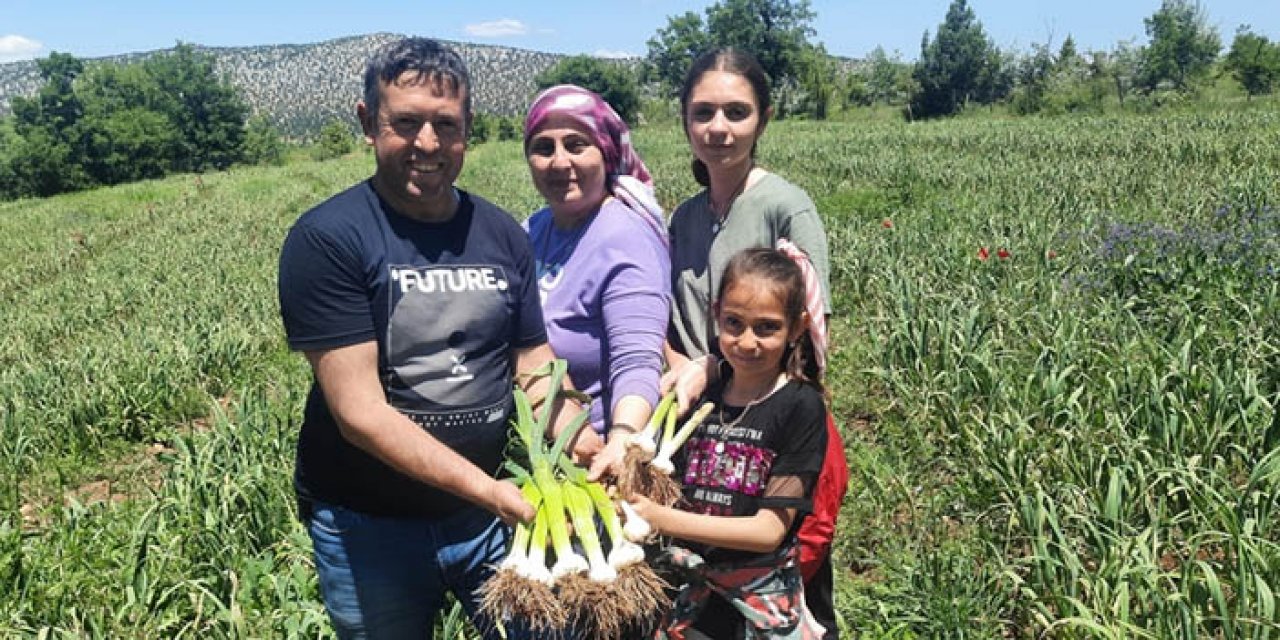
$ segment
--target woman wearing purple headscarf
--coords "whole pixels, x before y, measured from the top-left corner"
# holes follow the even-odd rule
[[[590,467],[594,478],[622,459],[624,437],[614,437],[643,428],[656,404],[663,359],[662,349],[669,319],[670,259],[662,211],[654,198],[650,174],[631,144],[627,125],[599,95],[575,85],[560,85],[543,91],[532,103],[524,127],[524,148],[533,182],[549,206],[533,214],[525,223],[533,247],[549,342],[558,357],[566,359],[574,386],[592,397],[590,420],[595,432],[606,438],[606,445]]]

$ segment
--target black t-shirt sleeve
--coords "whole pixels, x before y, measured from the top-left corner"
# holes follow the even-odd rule
[[[339,235],[308,224],[303,220],[291,229],[282,248],[279,266],[278,291],[283,322],[290,347],[295,350],[313,350],[331,348],[375,340],[377,335],[373,322],[367,285],[358,253],[351,242],[343,242]]]
[[[515,348],[526,348],[536,346],[547,342],[547,337],[539,291],[537,286],[534,261],[527,234],[513,222],[516,236],[510,240],[513,247],[515,267],[519,276],[516,297],[517,317],[514,326],[515,333],[512,337],[512,343]]]
[[[826,409],[820,393],[814,388],[804,384],[797,384],[795,388],[796,395],[789,415],[781,416],[782,424],[776,435],[775,448],[778,454],[770,471],[770,477],[795,476],[803,483],[805,493],[802,497],[762,495],[759,504],[760,508],[793,508],[803,511],[811,510],[813,486],[823,464],[826,447]]]

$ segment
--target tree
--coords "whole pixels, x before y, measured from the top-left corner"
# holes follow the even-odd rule
[[[224,169],[241,160],[248,108],[236,89],[228,82],[217,77],[213,55],[197,52],[191,45],[179,43],[171,52],[150,57],[141,64],[160,90],[152,108],[167,115],[182,135],[174,165],[174,170],[196,172]]]
[[[992,44],[986,50],[985,57],[981,65],[972,99],[981,104],[992,104],[1002,101],[1010,95],[1015,84],[1014,71],[1015,56],[1001,51]]]
[[[1072,36],[1068,34],[1060,48],[1056,62],[1059,67],[1073,67],[1081,63],[1081,59],[1077,51],[1077,47]]]
[[[39,74],[45,83],[33,98],[16,97],[12,102],[12,108],[16,121],[16,131],[24,136],[31,127],[39,127],[58,138],[63,137],[78,121],[83,112],[83,105],[75,92],[74,82],[84,72],[84,62],[69,54],[53,52],[48,58],[37,60]]]
[[[646,75],[649,79],[657,81],[665,87],[669,93],[674,94],[682,86],[686,74],[694,59],[703,52],[711,48],[709,35],[700,16],[692,12],[687,12],[681,15],[668,18],[668,24],[647,41],[648,52],[645,64]]]
[[[109,185],[163,176],[171,171],[175,160],[181,153],[181,132],[169,117],[155,108],[160,99],[160,87],[150,73],[140,65],[99,64],[89,68],[82,76],[78,91],[84,105],[84,115],[77,127],[76,135],[82,166],[97,184]]]
[[[812,54],[809,38],[816,33],[810,24],[817,15],[810,9],[808,0],[724,0],[709,7],[706,12],[708,33],[713,44],[719,46],[733,46],[751,52],[759,61],[774,86],[779,86],[788,78],[798,79],[806,66],[805,56]]]
[[[504,116],[499,119],[497,135],[500,141],[520,140],[522,137],[522,126],[520,121],[514,116]]]
[[[965,0],[953,0],[935,38],[931,39],[927,31],[922,38],[921,55],[913,71],[913,77],[920,87],[911,100],[911,114],[916,117],[929,117],[950,115],[960,111],[969,101],[990,102],[1007,93],[1010,84],[1008,73],[1002,69],[1002,57]]]
[[[490,114],[481,112],[473,114],[471,125],[468,134],[468,145],[475,145],[483,143],[493,137],[494,120],[497,116]]]
[[[105,184],[111,184],[161,176],[176,171],[201,171],[225,168],[248,157],[261,159],[280,158],[280,140],[265,122],[246,128],[248,109],[238,92],[215,74],[213,57],[181,44],[171,52],[154,55],[141,62],[124,65],[101,63],[88,65],[67,54],[55,53],[37,63],[45,82],[33,98],[14,98],[12,123],[0,159],[0,195],[7,197],[44,196]]]
[[[817,81],[825,66],[830,67],[829,55],[808,41],[815,33],[810,23],[816,17],[807,0],[722,0],[705,9],[706,21],[691,12],[669,18],[668,25],[648,41],[649,50],[645,65],[648,77],[658,80],[672,94],[681,86],[694,59],[714,47],[736,47],[750,52],[759,60],[772,86],[780,92],[777,113],[779,117],[793,105],[806,105],[803,110],[813,116],[828,103],[834,87],[829,76]]]
[[[1090,75],[1096,79],[1108,78],[1115,90],[1119,104],[1124,107],[1125,98],[1137,85],[1140,73],[1141,57],[1141,49],[1134,47],[1131,41],[1122,41],[1116,45],[1115,49],[1108,55],[1096,54],[1090,66]]]
[[[330,119],[321,129],[316,147],[312,150],[312,158],[318,160],[326,160],[343,156],[355,150],[355,139],[351,126],[338,119]]]
[[[831,58],[821,46],[805,50],[799,60],[799,78],[796,104],[791,109],[792,111],[807,114],[816,119],[826,119],[831,100],[835,92],[835,84],[836,70]]]
[[[81,164],[96,184],[109,185],[161,177],[169,173],[174,150],[180,147],[180,134],[163,114],[140,107],[131,107],[123,110],[104,112],[95,111],[92,115],[86,115],[79,128],[85,152]]]
[[[92,181],[77,162],[71,147],[56,138],[44,127],[30,129],[20,137],[11,152],[9,172],[13,187],[12,197],[45,197],[92,186]]]
[[[778,86],[788,78],[799,83],[803,73],[811,67],[804,57],[812,54],[814,47],[809,41],[815,32],[811,23],[815,17],[808,0],[721,0],[707,8],[705,24],[698,14],[688,12],[667,19],[667,25],[649,40],[649,54],[645,64],[651,76],[664,84],[668,91],[675,92],[685,81],[685,76],[695,58],[714,47],[732,46],[750,52],[758,60],[774,86]]]
[[[1210,25],[1206,14],[1198,2],[1191,0],[1163,0],[1161,8],[1143,21],[1151,43],[1141,52],[1141,84],[1148,92],[1167,82],[1180,91],[1188,90],[1196,80],[1206,75],[1221,49],[1221,43],[1216,30]]]
[[[269,164],[278,165],[284,162],[284,143],[280,133],[265,116],[259,115],[251,118],[247,124],[244,138],[242,160],[248,164]]]
[[[21,141],[12,127],[12,118],[0,118],[0,200],[8,199],[16,197],[16,177],[13,171],[13,164],[12,151]]]
[[[890,57],[882,47],[878,46],[871,51],[866,60],[867,65],[866,90],[872,103],[895,104],[904,104],[911,91],[911,80],[912,65],[902,61],[900,53],[896,52]]]
[[[1244,25],[1239,28],[1226,59],[1226,67],[1246,91],[1248,97],[1269,94],[1280,81],[1280,43],[1273,44],[1264,36],[1253,33],[1248,26]]]
[[[1035,44],[1031,54],[1021,58],[1016,65],[1017,89],[1011,102],[1012,109],[1016,113],[1024,115],[1039,112],[1044,108],[1047,94],[1055,67],[1055,62],[1048,46]]]
[[[634,75],[619,65],[586,55],[567,57],[538,75],[535,81],[539,90],[561,84],[574,84],[594,91],[610,104],[623,120],[633,125],[640,106],[639,90]]]
[[[84,105],[75,92],[76,79],[84,72],[84,62],[68,54],[53,52],[48,58],[37,60],[37,66],[44,83],[33,98],[15,97],[12,102],[14,129],[17,138],[10,151],[7,175],[13,197],[36,196],[42,197],[92,186],[93,181],[75,160],[84,157],[76,129],[84,113]]]

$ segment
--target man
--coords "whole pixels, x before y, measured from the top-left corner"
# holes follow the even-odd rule
[[[375,175],[301,215],[286,239],[280,260],[279,289],[282,316],[291,348],[305,352],[314,374],[299,442],[295,478],[301,514],[312,538],[323,599],[340,638],[428,637],[447,590],[473,611],[474,592],[505,552],[511,523],[530,520],[535,513],[513,484],[494,479],[507,438],[513,372],[528,373],[550,360],[527,237],[511,216],[485,200],[453,187],[463,165],[471,113],[471,83],[464,63],[455,52],[429,39],[409,38],[387,45],[369,60],[357,114],[376,159]],[[598,438],[584,432],[574,450],[586,456],[600,447]],[[492,633],[492,621],[474,620],[481,629]]]

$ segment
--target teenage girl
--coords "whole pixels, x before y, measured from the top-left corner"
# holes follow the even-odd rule
[[[681,585],[672,610],[660,625],[658,638],[821,638],[822,630],[804,604],[796,533],[811,505],[812,492],[823,461],[827,440],[825,401],[811,337],[804,274],[795,261],[777,249],[752,248],[732,257],[722,277],[714,311],[722,360],[720,375],[705,397],[716,406],[683,447],[675,465],[684,495],[677,508],[666,507],[637,495],[630,503],[656,533],[676,539],[663,555]]]
[[[744,248],[773,247],[780,238],[787,238],[808,255],[818,274],[826,314],[830,312],[828,247],[822,221],[811,198],[800,188],[756,163],[757,147],[773,114],[768,79],[760,63],[750,53],[733,47],[709,51],[694,61],[680,91],[682,122],[693,155],[692,172],[704,189],[679,205],[670,218],[673,310],[667,355],[669,365],[668,386],[678,378],[694,376],[703,370],[709,375],[692,385],[676,384],[683,410],[715,373],[715,320],[710,313],[711,296],[719,290],[719,279],[729,259]]]

